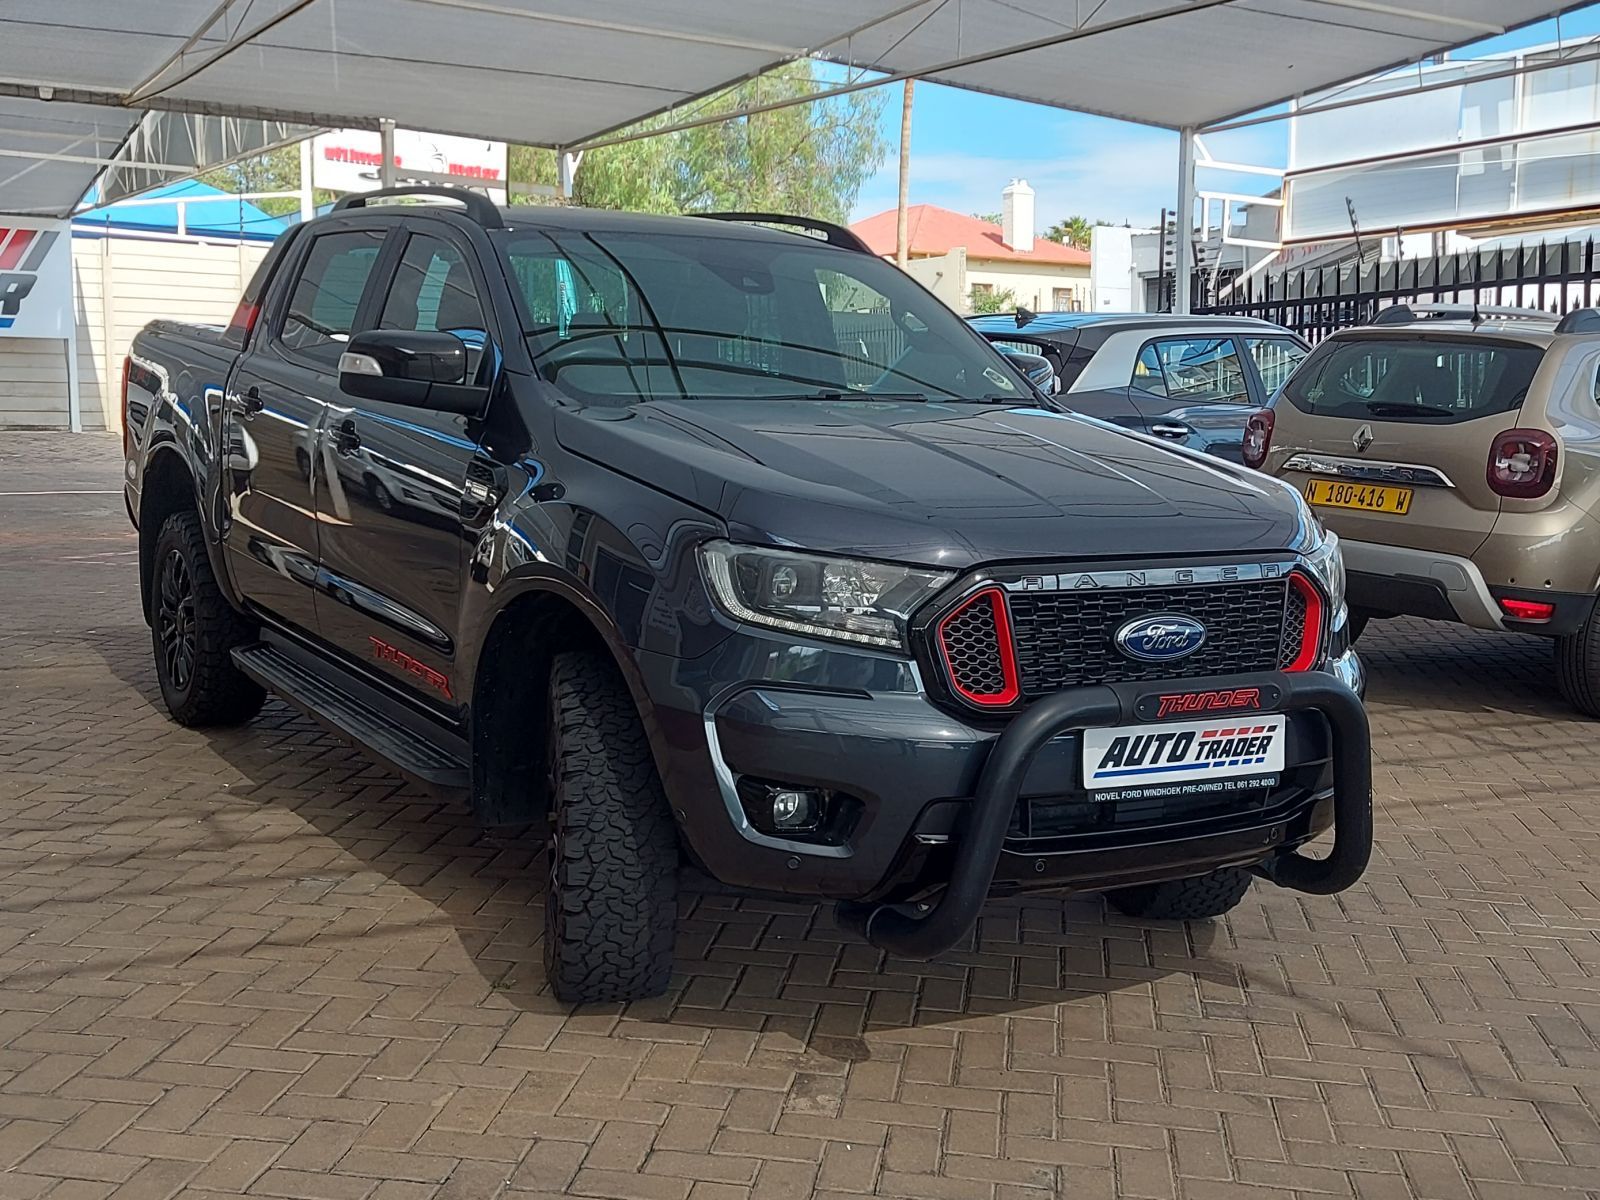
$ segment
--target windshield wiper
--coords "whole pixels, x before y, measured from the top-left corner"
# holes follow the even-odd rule
[[[1377,416],[1404,416],[1411,415],[1453,417],[1457,415],[1456,410],[1434,405],[1380,401],[1370,401],[1365,404],[1368,411]]]
[[[929,395],[914,392],[892,393],[824,389],[812,393],[773,395],[752,395],[753,399],[783,401],[857,402],[863,401],[880,402],[906,402],[927,403],[931,402]]]

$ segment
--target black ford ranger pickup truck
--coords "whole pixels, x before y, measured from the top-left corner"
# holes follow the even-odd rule
[[[192,726],[247,722],[272,691],[412,779],[466,797],[484,822],[549,824],[545,957],[554,994],[575,1002],[660,994],[670,983],[681,859],[738,888],[836,900],[838,922],[889,953],[927,958],[965,942],[988,895],[1096,889],[1127,914],[1182,919],[1219,915],[1239,902],[1253,877],[1311,894],[1346,889],[1363,873],[1371,846],[1370,753],[1359,662],[1348,646],[1340,550],[1295,492],[1270,478],[1063,411],[936,299],[840,227],[747,213],[671,218],[558,208],[498,209],[474,194],[407,203],[391,192],[352,197],[276,241],[226,330],[158,321],[138,335],[125,366],[126,489],[161,693],[174,719]],[[1331,826],[1331,849],[1299,852]]]

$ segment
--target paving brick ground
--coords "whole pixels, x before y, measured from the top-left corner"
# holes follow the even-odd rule
[[[1600,1194],[1600,728],[1572,718],[1553,697],[1545,646],[1410,622],[1375,628],[1367,644],[1378,745],[1379,847],[1369,876],[1345,896],[1319,900],[1257,887],[1230,920],[1177,928],[1109,916],[1096,899],[992,904],[976,948],[927,966],[892,962],[837,935],[821,910],[691,890],[683,908],[681,973],[663,1001],[569,1013],[542,986],[537,842],[487,834],[275,704],[245,730],[206,734],[172,726],[157,709],[113,440],[0,433],[0,1198],[312,1197],[333,1200],[579,1196],[625,1200],[763,1200],[874,1195],[924,1200],[1358,1197],[1362,1200],[1530,1200]]]

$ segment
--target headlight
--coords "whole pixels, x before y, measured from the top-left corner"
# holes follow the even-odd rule
[[[1338,614],[1345,602],[1346,575],[1338,535],[1330,530],[1325,532],[1321,543],[1306,555],[1308,564],[1322,583],[1331,600],[1331,612]]]
[[[746,623],[828,639],[907,651],[907,620],[917,607],[953,579],[953,574],[920,568],[737,545],[721,541],[704,544],[700,551],[703,570],[713,597],[729,616]]]

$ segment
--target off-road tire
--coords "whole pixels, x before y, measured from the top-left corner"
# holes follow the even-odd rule
[[[257,630],[224,598],[212,569],[198,515],[190,510],[170,514],[156,537],[150,579],[150,604],[153,654],[163,702],[174,720],[188,727],[226,726],[246,722],[260,711],[266,692],[237,668],[230,655],[233,648],[256,640]]]
[[[1563,698],[1588,717],[1600,717],[1600,605],[1576,633],[1556,638],[1555,651],[1558,683]]]
[[[549,685],[550,806],[544,955],[548,978],[558,1000],[575,1003],[627,1001],[659,995],[667,989],[672,970],[677,914],[678,845],[671,812],[655,768],[643,725],[625,683],[608,657],[590,650],[555,655]]]
[[[1106,892],[1106,900],[1124,915],[1159,920],[1194,920],[1215,917],[1230,911],[1241,902],[1249,887],[1252,875],[1242,868],[1224,867],[1201,876],[1142,885]]]

